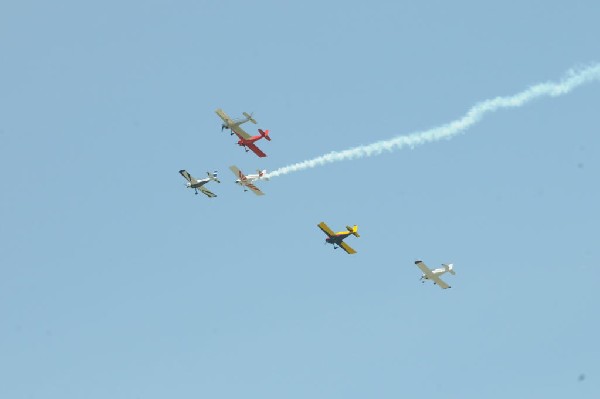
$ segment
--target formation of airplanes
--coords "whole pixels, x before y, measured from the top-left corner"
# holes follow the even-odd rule
[[[248,122],[258,124],[251,114],[243,112],[243,118],[232,119],[221,109],[216,109],[216,114],[222,119],[221,131],[229,130],[238,137],[238,145],[243,147],[247,153],[251,151],[261,159],[267,156],[255,143],[263,138],[270,142],[269,130],[258,129],[258,135],[252,136],[245,132],[241,125]],[[349,255],[358,253],[343,240],[352,235],[358,238],[358,226],[346,226],[346,230],[338,232],[332,231],[325,222],[321,222],[317,225],[326,235],[325,244],[332,244],[334,249],[341,248]],[[245,175],[237,166],[233,165],[229,167],[236,177],[235,183],[243,187],[244,191],[250,191],[259,196],[265,195],[256,185],[256,181],[269,181],[267,170],[257,170],[256,174]],[[421,279],[422,284],[427,280],[433,281],[433,283],[444,290],[451,287],[439,277],[446,273],[455,274],[452,264],[442,264],[442,268],[430,269],[421,259],[414,262],[422,272]],[[207,189],[205,185],[211,181],[220,182],[217,176],[217,171],[207,173],[208,177],[201,179],[197,179],[183,169],[178,172],[187,180],[186,187],[194,189],[196,196],[200,192],[211,198],[218,196]]]

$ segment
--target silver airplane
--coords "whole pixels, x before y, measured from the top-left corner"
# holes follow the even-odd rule
[[[217,183],[221,183],[217,178],[217,171],[212,172],[214,173],[207,172],[208,177],[203,179],[198,180],[192,176],[185,170],[180,170],[179,173],[187,180],[186,187],[194,189],[197,196],[199,190],[210,198],[216,197],[217,195],[208,190],[203,186],[210,181],[216,181]]]

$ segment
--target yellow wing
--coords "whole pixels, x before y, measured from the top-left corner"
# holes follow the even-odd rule
[[[330,237],[336,236],[335,235],[335,233],[324,223],[326,222],[322,222],[317,225],[324,233]]]
[[[340,245],[341,248],[345,250],[348,254],[354,254],[357,252],[347,244],[345,242],[341,242]]]

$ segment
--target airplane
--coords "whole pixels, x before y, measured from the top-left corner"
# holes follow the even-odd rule
[[[247,153],[250,149],[259,157],[266,157],[266,154],[259,149],[255,144],[256,141],[264,138],[269,141],[271,141],[269,134],[269,130],[258,129],[259,135],[251,136],[242,129],[240,125],[248,121],[256,122],[251,116],[251,115],[244,112],[246,119],[234,121],[221,109],[217,109],[215,112],[224,122],[222,125],[222,129],[231,129],[231,136],[235,133],[239,139],[237,144],[243,147]]]
[[[186,187],[195,189],[195,194],[197,195],[199,190],[210,198],[216,197],[217,195],[208,190],[203,186],[210,181],[215,181],[220,184],[220,182],[217,178],[217,171],[212,172],[214,173],[207,172],[208,177],[203,179],[199,180],[190,175],[186,170],[180,170],[179,173],[187,180]]]
[[[421,277],[422,284],[427,280],[432,280],[436,286],[437,285],[443,289],[452,288],[447,284],[438,277],[447,272],[455,276],[455,272],[453,269],[453,264],[442,264],[443,267],[432,270],[427,267],[420,259],[414,262],[421,270],[423,273]]]
[[[342,241],[351,234],[356,237],[360,237],[357,231],[358,229],[356,224],[352,227],[346,226],[347,231],[335,233],[323,222],[322,222],[317,225],[328,237],[325,240],[326,243],[333,244],[335,250],[340,247],[349,254],[354,254],[357,252],[347,244]]]
[[[264,193],[257,187],[252,183],[258,180],[264,180],[268,181],[269,179],[267,175],[266,170],[257,170],[257,174],[244,175],[242,171],[238,169],[235,165],[229,167],[231,171],[235,174],[238,179],[234,182],[244,187],[244,191],[248,191],[248,188],[257,195],[264,195]]]
[[[245,118],[241,118],[234,120],[229,117],[222,109],[218,109],[215,111],[219,117],[223,120],[222,131],[225,129],[231,129],[249,121],[255,124],[257,123],[255,119],[252,118],[252,114],[250,114],[243,112]]]

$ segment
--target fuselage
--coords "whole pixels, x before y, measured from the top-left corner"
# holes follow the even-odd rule
[[[238,142],[238,145],[242,146],[246,146],[255,142],[263,137],[264,136],[258,135],[257,135],[249,138],[248,139],[240,138]]]
[[[432,274],[439,276],[449,271],[445,268],[439,268],[431,270]],[[422,275],[422,279],[428,280],[429,278],[427,275],[423,274]]]
[[[336,235],[329,237],[325,238],[326,243],[332,244],[335,245],[340,245],[343,240],[351,234],[352,233],[346,232],[338,232],[340,233],[336,233]]]
[[[234,119],[236,120],[231,119],[227,119],[227,120],[223,125],[223,127],[227,129],[231,129],[236,127],[249,121],[249,118],[245,118],[243,119]]]
[[[190,188],[198,188],[202,186],[208,182],[209,180],[207,179],[205,180],[199,181],[195,183],[187,183],[187,186]]]

